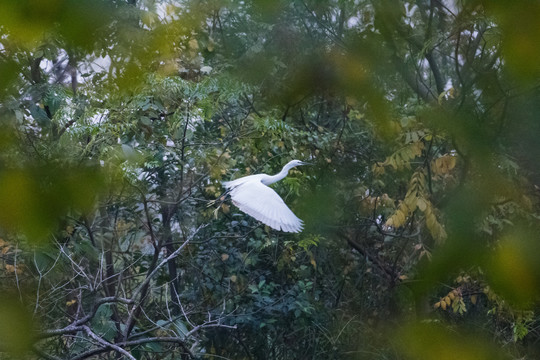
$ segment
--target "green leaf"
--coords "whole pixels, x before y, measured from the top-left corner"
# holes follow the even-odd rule
[[[188,330],[184,322],[179,319],[177,319],[174,323],[174,325],[178,334],[180,338],[185,339],[189,331]]]

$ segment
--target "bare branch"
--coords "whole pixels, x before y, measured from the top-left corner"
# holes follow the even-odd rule
[[[189,349],[185,345],[185,341],[178,337],[149,337],[151,338],[146,338],[124,342],[117,343],[113,344],[118,347],[129,347],[138,345],[142,345],[147,343],[158,342],[171,343],[175,343],[181,346],[183,350],[187,353],[190,358],[194,358],[194,356]],[[99,348],[84,352],[70,359],[71,360],[80,360],[84,359],[113,350],[112,348]]]
[[[136,358],[134,357],[127,351],[121,347],[115,344],[108,342],[93,332],[92,331],[88,326],[84,325],[83,324],[83,329],[88,336],[95,340],[106,348],[110,348],[122,354],[128,358],[132,360],[136,360]]]
[[[82,326],[92,319],[95,315],[98,309],[102,304],[120,302],[118,303],[132,304],[134,300],[118,297],[107,297],[96,300],[92,309],[91,312],[82,318],[63,328],[59,329],[49,330],[45,330],[41,332],[38,336],[40,338],[47,338],[60,335],[77,332],[83,330]]]
[[[160,269],[170,261],[176,258],[188,243],[197,235],[200,230],[209,224],[205,224],[198,227],[190,237],[172,253],[164,259],[148,274],[146,278],[135,290],[132,295],[132,299],[136,299],[149,284],[152,279],[157,273]],[[131,331],[135,320],[135,316],[137,312],[137,309],[141,307],[144,301],[144,296],[142,296],[138,303],[132,307],[129,313],[128,319],[126,322],[126,330],[124,336],[124,341],[127,341],[129,334]]]

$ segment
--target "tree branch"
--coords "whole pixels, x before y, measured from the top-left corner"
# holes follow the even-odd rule
[[[175,343],[181,346],[183,350],[187,353],[190,358],[194,358],[194,356],[191,352],[186,346],[184,341],[178,337],[153,337],[149,338],[146,338],[124,342],[117,343],[113,344],[118,347],[129,347],[138,345],[142,345],[148,343],[156,342]],[[110,351],[114,349],[107,347],[109,348],[99,348],[87,351],[76,356],[69,360],[81,360]]]
[[[39,339],[42,339],[77,332],[83,330],[82,326],[92,319],[95,315],[98,309],[102,304],[109,303],[118,302],[126,304],[131,304],[134,302],[132,299],[128,299],[119,297],[107,297],[96,300],[89,314],[67,326],[61,329],[47,330],[42,331],[38,336]]]
[[[199,226],[191,236],[171,254],[160,262],[147,276],[145,280],[136,288],[132,295],[132,299],[137,298],[142,293],[144,289],[148,287],[150,282],[160,269],[170,261],[176,258],[187,244],[195,237],[200,230],[209,224],[205,224],[200,226]],[[128,341],[127,340],[132,329],[135,321],[135,317],[137,310],[141,307],[144,300],[145,294],[143,294],[140,298],[138,303],[133,306],[129,313],[128,319],[126,322],[126,330],[124,336],[124,341]]]
[[[121,354],[132,360],[136,360],[136,358],[134,357],[127,351],[121,347],[115,344],[111,343],[100,337],[91,330],[88,326],[84,325],[82,327],[85,333],[90,337],[106,348],[109,348],[116,351]]]

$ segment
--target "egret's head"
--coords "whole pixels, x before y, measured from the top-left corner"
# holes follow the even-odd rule
[[[310,163],[305,162],[298,160],[293,160],[286,164],[290,167],[292,167],[304,165],[310,165]]]

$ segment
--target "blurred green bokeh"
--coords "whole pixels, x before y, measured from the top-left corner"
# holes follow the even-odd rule
[[[495,344],[478,332],[457,332],[435,323],[417,323],[402,328],[396,335],[396,341],[399,347],[407,359],[422,360],[427,360],[436,359],[445,360],[460,359],[467,360],[510,359],[507,355],[497,350]]]
[[[5,229],[25,234],[31,242],[40,242],[46,240],[49,234],[57,230],[62,217],[72,211],[83,213],[87,213],[93,210],[94,204],[98,197],[102,183],[102,178],[99,168],[84,168],[57,166],[51,164],[47,166],[31,167],[20,169],[4,169],[0,175],[0,201],[4,209],[0,214],[0,225]]]
[[[8,353],[17,357],[23,358],[30,350],[36,339],[37,331],[37,327],[30,313],[29,309],[23,306],[19,301],[19,296],[15,293],[5,293],[0,296],[0,351]]]
[[[180,340],[184,347],[223,358],[351,358],[377,355],[380,359],[522,359],[537,356],[540,284],[540,203],[539,136],[540,126],[540,4],[535,1],[299,1],[154,1],[0,0],[0,245],[0,350],[21,358],[35,345],[66,359],[101,346],[87,337],[53,336],[35,343],[37,327],[25,304],[44,308],[42,330],[59,329],[91,312],[97,298],[132,295],[164,254],[170,254],[196,229],[202,229],[196,246],[164,267],[141,298],[136,311],[110,303],[88,325],[132,352],[159,354],[167,349],[164,344],[128,348],[121,336],[160,335],[197,329],[179,306],[179,297],[193,310],[193,321],[213,325]],[[292,157],[314,162],[274,187],[307,224],[302,235],[284,235],[265,228],[227,202],[215,210],[206,205],[221,194],[221,181],[257,172],[274,172]],[[170,322],[163,308],[181,318]],[[142,308],[146,317],[134,316]]]

